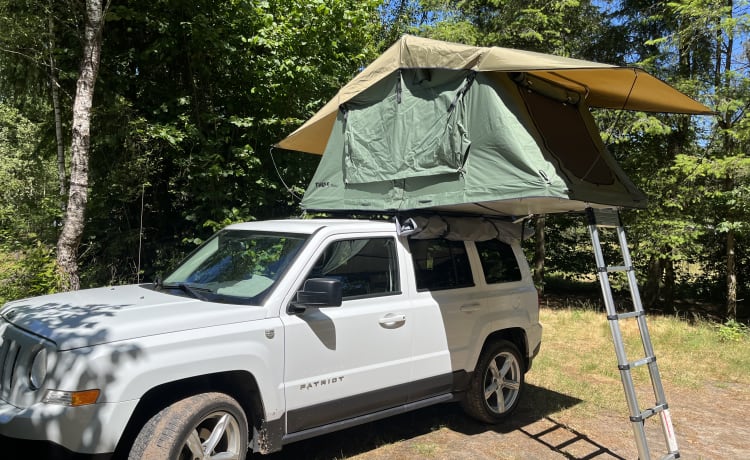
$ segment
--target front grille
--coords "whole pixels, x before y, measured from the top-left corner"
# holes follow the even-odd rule
[[[33,357],[42,348],[46,348],[50,357],[54,352],[54,347],[52,343],[18,328],[0,319],[0,399],[19,407],[26,407],[40,400],[41,396],[39,392],[30,388],[29,375]]]
[[[14,380],[21,348],[17,342],[8,338],[3,338],[2,345],[0,349],[0,397],[6,401],[10,399],[11,392],[13,388]]]

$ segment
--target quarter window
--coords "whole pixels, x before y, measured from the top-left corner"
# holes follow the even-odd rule
[[[522,280],[522,277],[518,263],[512,248],[507,244],[495,239],[475,243],[480,259],[483,270],[486,284],[490,284],[517,281]]]

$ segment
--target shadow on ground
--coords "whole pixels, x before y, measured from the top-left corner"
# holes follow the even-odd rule
[[[455,432],[469,436],[489,432],[504,434],[519,432],[548,449],[570,459],[622,459],[607,448],[584,435],[555,421],[549,414],[580,404],[581,400],[537,386],[527,385],[525,393],[513,417],[509,420],[497,425],[485,425],[466,416],[458,404],[445,404],[433,406],[315,438],[286,445],[281,452],[257,458],[270,460],[311,459],[325,460],[340,459],[363,454],[382,446],[421,436],[444,427]],[[570,449],[574,445],[578,445],[577,449]],[[575,452],[586,452],[577,456]],[[580,448],[583,443],[585,448]]]

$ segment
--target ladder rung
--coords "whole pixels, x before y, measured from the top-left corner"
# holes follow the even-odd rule
[[[614,315],[609,315],[608,314],[607,319],[611,321],[616,320],[625,319],[634,317],[645,316],[645,311],[643,310],[639,310],[641,311],[632,311],[618,314]]]
[[[633,367],[638,367],[649,364],[656,361],[656,357],[654,356],[649,356],[631,363],[632,368]]]
[[[642,359],[623,365],[618,365],[618,370],[630,370],[628,369],[639,367],[643,365],[649,364],[656,361],[656,356],[649,356]]]
[[[654,415],[659,413],[667,409],[668,405],[665,403],[643,410],[639,415],[630,417],[631,422],[642,422],[647,419]]]
[[[588,208],[586,210],[590,225],[595,225],[599,227],[608,227],[612,228],[621,226],[619,211],[616,209],[609,208],[601,209]]]
[[[600,267],[598,268],[599,272],[623,272],[634,271],[634,268],[631,266],[608,266],[604,267]]]
[[[600,209],[587,208],[588,227],[594,251],[594,255],[602,292],[618,360],[618,364],[630,411],[630,420],[633,424],[637,446],[640,458],[650,458],[647,439],[644,428],[645,420],[662,412],[662,427],[669,451],[661,460],[674,460],[680,458],[669,415],[668,406],[664,397],[661,379],[645,322],[645,314],[638,293],[634,267],[630,257],[623,224],[617,208]],[[647,356],[635,361],[628,361],[625,346],[618,321],[627,318],[637,318],[643,347]],[[657,404],[653,407],[641,411],[638,406],[631,368],[636,368],[647,364]],[[633,308],[624,309],[624,313],[617,313],[617,308],[614,304],[612,290],[607,273],[626,272],[630,290],[633,295]],[[607,266],[598,228],[616,229],[617,238],[622,255],[622,265]],[[575,440],[569,440],[562,444],[571,444]],[[608,230],[607,234],[614,233]]]

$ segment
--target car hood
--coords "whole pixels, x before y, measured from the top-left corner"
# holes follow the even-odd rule
[[[83,347],[152,335],[261,319],[266,317],[266,307],[214,303],[168,294],[150,289],[150,285],[128,285],[81,290],[29,298],[8,303],[0,312],[4,319],[18,327],[55,342],[59,350]]]

